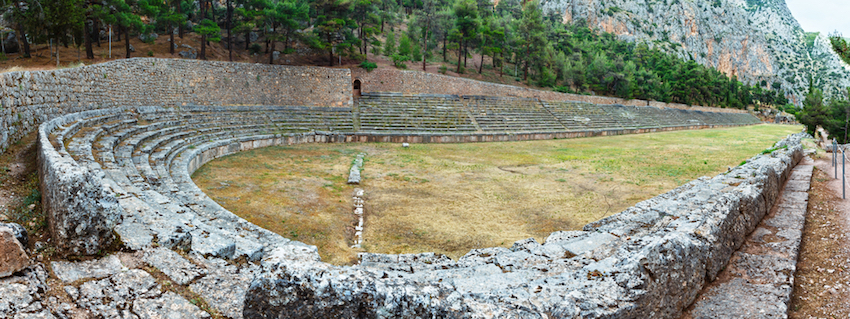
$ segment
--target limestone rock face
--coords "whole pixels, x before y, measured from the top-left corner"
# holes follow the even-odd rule
[[[12,230],[4,226],[0,226],[0,278],[9,276],[25,268],[29,265],[29,259],[20,242],[16,239]]]
[[[584,20],[592,28],[612,33],[624,40],[645,43],[685,59],[692,59],[701,64],[714,67],[730,76],[736,76],[745,83],[756,84],[764,80],[769,87],[774,82],[779,82],[782,89],[793,103],[800,105],[808,87],[809,76],[813,77],[818,85],[824,87],[826,97],[840,96],[842,89],[850,85],[850,68],[833,51],[826,35],[807,36],[786,5],[784,0],[767,0],[755,2],[744,0],[694,1],[664,0],[613,0],[605,1],[583,0],[541,0],[543,11],[562,17],[564,22]]]

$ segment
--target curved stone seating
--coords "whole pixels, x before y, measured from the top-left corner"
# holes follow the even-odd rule
[[[222,288],[239,291],[238,297],[210,302],[210,306],[231,317],[345,317],[357,314],[369,316],[411,317],[419,316],[460,317],[492,316],[521,318],[549,316],[564,317],[673,317],[691,302],[706,280],[714,277],[744,238],[771,206],[780,185],[801,155],[798,136],[777,144],[778,151],[756,157],[726,174],[696,180],[611,217],[586,225],[582,231],[555,232],[542,244],[530,239],[515,243],[513,247],[476,249],[456,261],[433,253],[405,255],[362,254],[359,266],[341,267],[321,263],[315,247],[285,238],[250,223],[218,205],[193,183],[189,175],[211,159],[249,149],[297,143],[357,141],[362,133],[354,132],[350,109],[291,107],[197,107],[173,108],[152,107],[118,108],[75,113],[49,121],[40,127],[42,173],[48,189],[66,190],[64,177],[82,176],[87,191],[69,200],[61,194],[44,194],[48,201],[82,201],[97,206],[89,226],[92,239],[113,228],[127,249],[149,251],[157,246],[182,251],[214,269],[232,269],[201,274],[189,288],[203,296]],[[614,113],[606,126],[629,121],[636,127],[651,127],[681,120],[695,112],[614,106],[586,110],[574,105],[563,105],[559,114],[602,115]],[[746,114],[701,114],[690,119],[704,123],[749,124]],[[539,115],[551,106],[526,105],[533,99],[500,110],[530,108]],[[639,115],[648,120],[634,121]]]
[[[76,234],[75,239],[67,241],[69,246],[87,234],[93,243],[70,249],[81,254],[94,254],[111,240],[113,230],[126,248],[151,252],[156,246],[184,251],[198,262],[209,263],[209,272],[190,288],[198,294],[215,296],[217,290],[236,292],[237,299],[208,300],[213,307],[232,318],[240,318],[245,291],[257,268],[254,264],[268,251],[279,249],[289,252],[290,257],[297,260],[319,260],[315,247],[289,240],[237,217],[208,198],[191,180],[190,174],[207,161],[235,152],[274,145],[341,140],[352,133],[351,111],[347,108],[261,107],[185,107],[178,109],[155,107],[127,107],[82,112],[61,117],[47,122],[40,127],[40,161],[44,189],[58,191],[45,194],[48,207],[68,206],[72,209],[87,205],[79,214],[90,215],[83,225],[56,225]],[[234,269],[227,260],[243,260],[248,262]],[[56,218],[75,213],[59,210]],[[79,180],[85,181],[83,192],[78,192]],[[196,273],[198,269],[184,269],[185,273]]]
[[[476,131],[486,133],[537,133],[671,128],[680,127],[746,125],[759,123],[758,119],[748,114],[736,113],[715,113],[680,109],[615,105],[600,105],[578,102],[549,102],[526,98],[442,95],[432,94],[408,95],[396,93],[367,93],[362,96],[359,102],[360,133],[448,133],[463,134]]]
[[[417,95],[413,96],[383,93],[371,93],[362,95],[359,102],[360,126],[362,132],[370,132],[404,131],[413,132],[472,132],[476,129],[467,112],[463,109],[462,102],[458,96],[440,95]]]
[[[512,98],[481,96],[464,96],[466,106],[482,130],[486,132],[542,132],[562,131],[566,128],[558,122],[540,103],[537,99]]]

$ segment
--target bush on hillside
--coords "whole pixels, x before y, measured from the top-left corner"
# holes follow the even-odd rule
[[[370,72],[376,68],[377,68],[377,66],[374,62],[364,61],[359,65],[362,68],[367,70],[367,72]]]

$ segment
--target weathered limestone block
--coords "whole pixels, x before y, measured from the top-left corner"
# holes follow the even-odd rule
[[[127,269],[115,255],[111,255],[97,260],[75,262],[57,261],[51,262],[51,268],[59,279],[65,283],[71,283],[79,280],[88,279],[98,279],[111,276]]]
[[[19,275],[4,278],[0,278],[0,318],[11,318],[26,317],[30,313],[37,312],[42,309],[46,293],[48,289],[46,282],[48,275],[42,265],[34,265],[21,271]]]
[[[27,247],[28,243],[28,234],[26,228],[19,224],[13,223],[0,223],[0,227],[4,226],[10,229],[13,233],[16,239],[20,242],[23,247]]]
[[[102,179],[86,167],[78,165],[63,149],[61,154],[55,149],[50,140],[50,133],[62,124],[101,113],[105,111],[88,111],[46,122],[39,127],[38,148],[38,159],[40,188],[42,192],[42,206],[47,216],[50,232],[61,255],[95,255],[113,243],[114,238],[113,231],[121,216],[121,209],[114,193],[103,186]]]
[[[9,276],[29,266],[29,259],[22,245],[16,238],[12,230],[4,226],[0,226],[0,278]]]
[[[183,319],[208,318],[211,316],[188,301],[173,292],[169,291],[156,298],[150,299],[137,299],[132,306],[133,312],[143,318],[160,319]]]
[[[169,249],[162,247],[147,249],[144,253],[144,258],[145,262],[161,271],[173,281],[179,285],[185,285],[202,275],[206,274],[205,270],[199,268],[187,260],[177,253]]]
[[[57,154],[42,154],[41,165],[43,206],[47,216],[52,236],[61,254],[66,255],[93,255],[98,253],[114,241],[113,230],[120,217],[120,207],[116,198],[113,193],[103,188],[100,180],[86,168],[59,159]]]

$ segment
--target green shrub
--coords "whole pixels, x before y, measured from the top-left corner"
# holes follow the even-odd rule
[[[262,49],[261,45],[257,43],[254,43],[249,46],[249,53],[253,55],[254,54],[258,54]]]
[[[410,60],[410,57],[405,55],[395,54],[392,57],[392,59],[394,64],[397,68],[406,69],[407,67],[406,63],[405,62]]]
[[[400,39],[398,47],[398,54],[400,55],[407,56],[411,56],[412,51],[412,47],[410,38],[406,35],[403,34],[401,38]]]
[[[574,93],[569,86],[556,86],[554,89],[554,91],[562,93]]]
[[[377,66],[374,62],[364,61],[360,64],[360,67],[367,70],[367,72],[370,72],[376,68],[377,68]]]
[[[447,67],[445,65],[441,65],[439,69],[439,73],[444,74],[448,73],[447,72]]]
[[[386,56],[390,57],[394,55],[395,51],[395,36],[394,34],[391,30],[387,35],[386,42],[385,40],[383,52]]]
[[[412,51],[412,61],[422,61],[422,53],[419,46],[418,45],[414,45]]]

